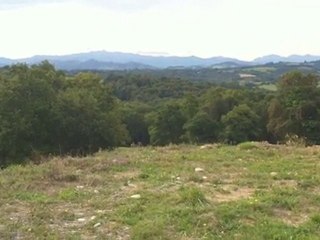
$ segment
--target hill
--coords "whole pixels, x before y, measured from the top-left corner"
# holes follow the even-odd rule
[[[319,75],[320,73],[320,61],[314,61],[316,62],[298,63],[272,63],[250,66],[241,66],[233,64],[229,62],[219,64],[204,68],[187,68],[181,67],[162,69],[143,69],[130,71],[130,75],[145,75],[159,78],[182,79],[197,82],[205,82],[218,84],[233,83],[245,86],[259,86],[267,84],[274,84],[285,73],[293,71],[300,71],[304,73],[311,73]],[[113,75],[125,76],[129,73],[121,71],[98,71],[102,76],[106,77]]]
[[[39,165],[29,164],[23,166],[12,166],[0,171],[0,239],[7,239],[184,239],[236,239],[240,240],[253,239],[317,239],[320,234],[320,188],[319,161],[320,147],[283,146],[249,142],[236,146],[208,145],[201,147],[188,145],[160,147],[146,147],[120,148],[113,151],[103,152],[84,158],[70,158],[34,159]]]
[[[59,55],[37,55],[29,58],[17,59],[0,58],[0,66],[9,65],[15,63],[37,64],[42,61],[47,60],[56,65],[59,69],[66,70],[113,70],[148,69],[159,68],[157,69],[174,68],[182,69],[187,68],[233,68],[273,63],[285,62],[292,63],[302,63],[320,60],[320,56],[306,55],[292,55],[288,57],[284,57],[276,55],[270,55],[259,58],[252,61],[243,61],[238,59],[219,56],[207,58],[202,58],[194,56],[179,57],[177,56],[151,56],[138,54],[117,52],[97,51],[81,53],[57,56]]]
[[[283,62],[300,63],[307,62],[311,62],[320,60],[320,56],[312,55],[291,55],[287,57],[285,57],[277,55],[269,55],[254,59],[253,63],[259,64],[274,63]]]
[[[247,65],[249,62],[242,61],[232,58],[223,57],[201,58],[193,56],[188,57],[166,56],[150,56],[137,54],[117,52],[97,51],[92,52],[82,53],[58,56],[46,55],[39,55],[28,58],[20,59],[8,59],[5,61],[0,61],[0,65],[5,65],[13,63],[22,62],[29,64],[35,64],[45,60],[47,60],[54,64],[58,62],[59,63],[58,68],[65,70],[69,70],[68,63],[72,62],[74,66],[73,70],[77,69],[78,64],[82,64],[81,69],[100,69],[99,64],[107,62],[111,62],[115,64],[125,64],[132,63],[136,64],[145,65],[145,68],[150,68],[149,65],[153,68],[163,68],[181,66],[185,67],[200,66],[204,67],[225,62],[231,62],[242,65]],[[91,61],[95,61],[98,66],[97,68],[87,67],[84,65],[88,61],[92,63]],[[110,68],[110,64],[106,69]],[[67,66],[63,65],[64,62]]]

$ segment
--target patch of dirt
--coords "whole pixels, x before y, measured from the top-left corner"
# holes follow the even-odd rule
[[[118,172],[112,176],[116,180],[122,181],[123,180],[128,180],[137,178],[140,174],[140,172],[138,171],[131,170],[129,171],[122,172]]]
[[[105,157],[101,156],[97,156],[95,159],[97,163],[92,167],[91,166],[91,171],[92,173],[99,172],[109,171],[112,166],[121,165],[128,165],[130,164],[130,160],[126,157],[121,157],[121,156],[113,158],[114,159],[108,159]]]
[[[130,234],[130,228],[126,226],[119,226],[119,224],[115,222],[110,221],[110,222],[101,225],[103,226],[99,227],[98,232],[104,236],[106,240],[107,239],[128,240],[131,239]]]
[[[220,170],[224,172],[225,173],[219,174],[209,174],[211,173],[203,174],[207,177],[207,181],[210,182],[215,182],[218,184],[227,184],[225,185],[235,184],[241,179],[242,179],[245,173],[244,171],[245,171],[244,169],[240,169],[236,172],[225,172],[228,170]]]
[[[27,222],[31,212],[30,206],[29,206],[26,204],[20,202],[16,202],[13,204],[7,204],[0,208],[0,212],[6,215],[9,220],[15,222],[21,221],[23,222]]]
[[[313,193],[317,195],[320,195],[320,187],[317,187],[313,189],[312,192]]]
[[[291,188],[297,189],[298,185],[298,182],[295,180],[277,180],[273,182],[272,186],[280,187]]]
[[[288,225],[297,227],[303,224],[308,221],[309,217],[307,214],[301,214],[303,213],[298,214],[288,210],[278,208],[273,210],[273,214],[278,218],[281,219],[284,223]]]
[[[272,144],[266,141],[261,141],[263,142],[254,142],[257,146],[267,149],[278,149],[283,147],[283,145],[276,144]]]
[[[221,189],[225,192],[221,193],[222,192],[216,192],[213,199],[214,201],[219,203],[226,202],[236,201],[241,199],[245,199],[250,197],[254,194],[255,190],[251,188],[245,187],[238,188],[232,185],[226,185]]]
[[[250,218],[244,218],[240,220],[241,223],[248,226],[254,226],[256,223],[254,219]]]

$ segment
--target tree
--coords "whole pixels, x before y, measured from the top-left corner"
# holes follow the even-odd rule
[[[112,148],[121,144],[126,140],[126,130],[119,113],[119,107],[118,102],[112,94],[111,89],[105,85],[99,76],[92,74],[80,74],[74,77],[66,77],[64,73],[56,70],[47,61],[30,67],[26,65],[15,65],[4,70],[0,76],[0,167],[11,163],[23,161],[33,153],[47,154],[51,153],[76,154],[84,154],[91,153],[101,148]]]
[[[151,144],[156,145],[165,145],[171,143],[178,143],[182,141],[182,136],[184,133],[183,125],[185,124],[186,120],[181,110],[181,106],[176,103],[167,103],[159,108],[159,110],[155,111],[149,116],[150,122],[149,128],[150,140]]]
[[[246,104],[241,104],[241,105],[234,107],[232,110],[222,117],[222,123],[224,127],[223,136],[226,141],[230,143],[237,143],[246,141],[251,140],[257,140],[258,136],[260,135],[259,122],[260,121],[259,116],[254,113]]]
[[[137,102],[133,102],[131,103],[124,103],[121,110],[121,113],[123,117],[123,123],[125,124],[128,131],[129,135],[128,143],[141,144],[146,145],[150,143],[150,138],[148,130],[148,124],[146,118],[146,114],[150,111],[150,107],[148,105],[141,103]]]
[[[60,133],[55,144],[59,144],[60,150],[64,153],[84,154],[88,153],[92,153],[96,151],[100,148],[111,148],[123,144],[127,138],[127,132],[121,118],[118,103],[112,95],[110,88],[105,85],[98,75],[88,73],[82,73],[68,80],[66,88],[59,93],[56,110],[58,114],[60,122],[58,132]]]
[[[187,138],[190,142],[203,143],[209,142],[216,141],[218,140],[218,136],[220,125],[219,123],[211,119],[209,115],[205,112],[200,111],[202,112],[199,112],[183,126],[186,131],[186,134]]]
[[[268,116],[269,120],[267,125],[268,131],[280,139],[284,139],[285,135],[296,135],[299,137],[307,138],[311,142],[316,143],[320,143],[320,138],[317,133],[320,131],[320,98],[319,89],[317,88],[318,82],[318,78],[316,75],[310,74],[305,75],[300,72],[292,72],[284,75],[280,80],[278,86],[279,90],[278,94],[270,103],[268,109]]]
[[[53,110],[56,103],[57,90],[56,86],[60,85],[65,74],[57,71],[50,65],[46,62],[37,66],[29,67],[25,65],[16,65],[10,68],[4,73],[0,83],[0,147],[1,161],[0,165],[4,165],[12,161],[19,161],[30,154],[33,151],[47,151],[51,149],[53,141],[52,135],[54,135],[56,129],[55,114]]]

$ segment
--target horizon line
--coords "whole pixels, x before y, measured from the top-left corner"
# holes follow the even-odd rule
[[[253,58],[250,58],[250,60],[245,60],[241,58],[236,57],[232,57],[219,54],[220,55],[215,55],[207,57],[203,57],[195,54],[185,54],[187,55],[181,54],[176,54],[176,55],[165,52],[150,51],[142,51],[132,52],[113,50],[108,50],[102,49],[100,50],[93,50],[74,52],[69,53],[51,54],[35,54],[22,57],[14,57],[0,56],[0,58],[4,58],[10,60],[22,60],[31,58],[36,57],[61,57],[71,55],[84,54],[91,53],[104,52],[109,53],[130,54],[151,57],[179,57],[183,58],[194,57],[202,59],[219,58],[219,57],[223,58],[227,58],[234,59],[240,61],[247,62],[251,62],[259,59],[260,58],[272,56],[274,57],[278,57],[287,58],[295,56],[306,57],[319,57],[320,59],[320,55],[308,53],[301,54],[293,53],[288,55],[284,55],[273,53],[257,56]]]

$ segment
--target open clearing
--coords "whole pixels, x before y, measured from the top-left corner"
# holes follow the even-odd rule
[[[120,148],[110,152],[106,151],[86,158],[54,158],[37,165],[13,166],[0,171],[0,239],[181,239],[185,240],[194,239],[284,239],[319,239],[320,233],[320,147],[307,147],[277,146],[261,143],[247,143],[236,146],[208,145],[202,147],[189,145],[157,147]]]

